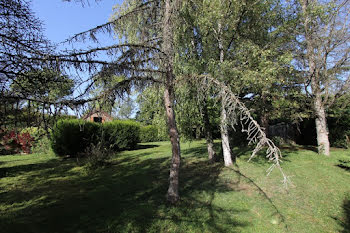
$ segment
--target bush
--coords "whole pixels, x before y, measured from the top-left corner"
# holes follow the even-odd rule
[[[158,133],[158,129],[157,127],[152,125],[147,125],[149,126],[145,126],[141,127],[140,132],[140,141],[143,142],[154,142],[159,141]]]
[[[48,139],[46,131],[42,128],[34,127],[28,127],[21,130],[21,133],[29,133],[33,139],[31,151],[33,153],[42,153],[46,154],[51,152],[52,151],[51,148],[49,139]]]
[[[138,123],[131,121],[115,121],[104,123],[104,124],[71,119],[69,120],[62,120],[58,121],[51,135],[51,145],[54,152],[60,156],[68,155],[73,156],[85,156],[87,149],[97,145],[99,142],[103,141],[105,146],[114,151],[118,151],[128,149],[134,149],[139,141],[140,127]]]
[[[68,155],[72,156],[76,156],[83,153],[90,145],[90,144],[98,141],[100,132],[100,126],[96,123],[83,121],[81,120],[70,119],[68,120],[59,120],[56,124],[52,132],[51,137],[51,146],[55,154],[61,156]]]
[[[86,156],[85,167],[88,172],[90,172],[94,171],[98,168],[101,167],[105,167],[103,166],[108,165],[108,161],[111,157],[113,155],[113,151],[109,147],[104,141],[101,141],[96,144],[97,145],[91,144],[91,146],[87,148],[85,152]]]
[[[27,154],[31,152],[32,144],[34,139],[33,138],[29,133],[25,132],[21,133],[22,132],[17,132],[13,130],[9,131],[5,130],[2,129],[0,133],[1,139],[1,144],[0,148],[1,154],[14,154],[23,152]]]
[[[104,137],[104,141],[111,146],[114,151],[119,151],[127,149],[135,149],[139,141],[140,143],[140,127],[139,123],[129,120],[114,120],[116,121],[108,122],[102,124],[103,128]]]

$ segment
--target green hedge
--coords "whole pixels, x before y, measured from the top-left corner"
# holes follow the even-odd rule
[[[121,120],[117,120],[115,121],[109,122],[102,124],[103,128],[104,141],[108,144],[111,145],[112,150],[118,151],[128,149],[132,149],[136,148],[138,142],[140,142],[140,124],[133,121],[127,120],[123,121]]]
[[[127,149],[132,149],[136,147],[139,140],[140,128],[139,124],[131,121],[116,121],[105,123],[103,124],[74,119],[69,119],[67,120],[62,120],[58,121],[53,130],[51,137],[51,145],[54,152],[60,156],[68,155],[73,156],[83,155],[86,150],[92,146],[90,145],[96,145],[103,140],[105,146],[116,151]]]
[[[152,125],[147,125],[149,126],[145,126],[141,127],[140,134],[140,141],[143,142],[154,142],[159,141],[158,133],[158,129],[157,127]]]

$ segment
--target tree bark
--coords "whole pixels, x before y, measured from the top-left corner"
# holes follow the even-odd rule
[[[233,163],[231,155],[231,150],[230,146],[228,129],[227,120],[227,113],[225,107],[225,103],[223,99],[221,102],[221,120],[220,127],[222,143],[222,148],[225,166],[231,166]],[[220,22],[218,24],[218,42],[220,53],[220,63],[224,63],[224,49],[222,41],[222,26]]]
[[[164,92],[164,100],[166,111],[167,121],[169,132],[170,139],[172,147],[172,158],[170,171],[169,182],[169,187],[167,193],[167,199],[170,203],[175,204],[179,199],[179,191],[178,193],[179,180],[180,164],[181,160],[180,147],[179,136],[177,128],[175,119],[175,115],[173,107],[174,100],[172,87],[169,85],[167,85]]]
[[[169,181],[169,186],[166,197],[168,202],[174,204],[179,201],[179,194],[178,190],[179,184],[179,177],[181,157],[180,150],[180,145],[179,136],[176,124],[175,113],[173,108],[174,104],[174,86],[173,61],[174,54],[173,53],[173,34],[172,15],[174,11],[173,7],[176,5],[176,1],[166,0],[165,3],[163,27],[163,32],[162,30],[163,38],[162,50],[166,57],[164,64],[164,68],[166,68],[165,80],[164,101],[166,113],[169,135],[171,141],[172,149],[172,156],[170,172]]]
[[[224,160],[224,163],[226,167],[233,165],[233,163],[231,155],[231,150],[230,145],[228,132],[227,117],[226,108],[225,110],[224,105],[222,102],[221,118],[221,122],[220,126],[222,143],[222,148]]]
[[[216,154],[215,153],[213,139],[212,132],[212,128],[210,124],[209,114],[208,113],[208,109],[206,101],[204,101],[203,106],[203,115],[204,129],[205,137],[207,145],[208,154],[208,158],[210,162],[214,162],[216,158]]]
[[[321,154],[328,156],[330,155],[330,145],[328,135],[326,116],[324,107],[322,104],[322,100],[320,95],[316,95],[314,99],[314,102],[316,117],[315,121],[316,125],[317,140],[318,148],[318,153]]]

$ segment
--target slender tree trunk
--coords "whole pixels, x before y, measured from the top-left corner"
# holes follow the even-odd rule
[[[318,147],[318,153],[328,156],[330,155],[330,145],[328,136],[328,132],[326,118],[325,110],[323,105],[322,104],[322,100],[320,95],[316,95],[314,99],[314,104],[316,116],[315,122],[316,124],[317,141]]]
[[[215,159],[216,155],[215,153],[214,146],[212,132],[212,127],[211,127],[209,118],[208,109],[206,101],[203,104],[203,116],[204,126],[204,130],[207,146],[208,154],[208,158],[210,162],[214,162],[216,158]]]
[[[233,164],[229,139],[228,127],[227,122],[227,113],[225,107],[225,103],[223,99],[221,102],[221,120],[220,127],[222,143],[222,148],[225,166],[230,166]],[[220,53],[220,63],[224,63],[224,48],[223,46],[221,34],[222,30],[222,26],[220,22],[218,24],[218,42]]]
[[[172,17],[171,17],[174,11],[173,7],[176,5],[176,1],[166,0],[165,3],[165,8],[163,26],[163,40],[162,49],[168,59],[164,63],[164,68],[166,68],[165,81],[164,101],[166,113],[169,135],[171,141],[172,149],[172,157],[169,180],[169,186],[166,197],[170,203],[175,204],[179,199],[179,194],[178,190],[179,184],[179,177],[181,157],[180,152],[180,147],[179,136],[176,124],[175,117],[175,113],[173,108],[174,102],[174,93],[173,86],[174,88],[173,59],[173,45],[172,41],[173,37],[173,32]]]
[[[179,199],[179,194],[178,189],[179,183],[180,161],[181,163],[180,147],[179,136],[178,131],[176,126],[175,115],[173,107],[174,100],[172,87],[167,85],[164,92],[164,100],[166,111],[167,121],[172,148],[172,158],[170,172],[169,182],[169,186],[167,194],[167,200],[171,203],[176,203]]]
[[[225,166],[231,166],[233,163],[231,155],[231,149],[230,145],[228,132],[227,117],[226,109],[224,108],[224,104],[222,104],[221,117],[221,122],[220,126],[222,142],[222,147],[224,160]]]
[[[313,104],[314,110],[316,117],[316,128],[318,149],[318,153],[328,156],[330,155],[330,145],[328,135],[327,125],[324,104],[322,103],[321,88],[320,83],[319,71],[316,65],[315,45],[313,32],[311,22],[312,21],[308,11],[309,4],[314,2],[314,0],[302,0],[302,8],[304,16],[304,21],[305,35],[307,50],[307,57],[309,65],[308,77],[311,83],[312,94],[313,98]]]

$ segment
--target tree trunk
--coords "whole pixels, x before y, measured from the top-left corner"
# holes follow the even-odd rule
[[[222,143],[222,148],[225,166],[231,166],[233,163],[231,155],[231,150],[230,145],[228,132],[227,117],[226,109],[224,108],[224,104],[222,104],[221,117],[221,122],[220,126]]]
[[[230,146],[228,130],[227,119],[227,113],[225,108],[225,104],[224,100],[222,100],[221,105],[222,110],[221,111],[221,120],[220,127],[222,143],[222,148],[225,166],[231,166],[233,163],[231,155],[231,150]],[[220,53],[220,63],[224,63],[224,49],[222,41],[222,26],[220,22],[218,24],[218,42]]]
[[[210,123],[208,111],[206,100],[205,101],[203,104],[203,114],[204,130],[207,146],[208,154],[208,158],[210,162],[214,162],[216,158],[215,158],[216,156],[214,148],[213,138],[212,133],[212,129]]]
[[[314,101],[314,102],[316,117],[315,121],[316,125],[317,140],[318,148],[318,153],[321,154],[328,156],[330,155],[330,145],[328,135],[326,116],[324,106],[322,105],[321,98],[323,98],[319,95],[316,95]]]
[[[302,8],[304,16],[304,21],[305,35],[307,50],[307,57],[309,65],[308,77],[311,82],[311,87],[313,99],[313,104],[314,110],[316,117],[316,128],[318,149],[318,153],[323,155],[329,156],[330,152],[330,143],[329,143],[327,126],[325,110],[324,105],[322,102],[321,90],[320,81],[319,70],[316,65],[316,60],[314,40],[313,30],[311,22],[312,21],[308,10],[309,4],[315,1],[313,0],[302,0]]]
[[[175,117],[175,113],[173,108],[174,102],[174,93],[173,86],[174,88],[173,59],[174,56],[173,51],[173,34],[172,15],[174,11],[173,7],[176,5],[176,1],[166,0],[165,3],[163,27],[163,32],[162,30],[163,37],[162,52],[166,55],[166,59],[164,61],[164,68],[166,69],[165,80],[164,101],[166,113],[169,135],[171,141],[172,149],[172,156],[170,172],[169,181],[169,186],[166,197],[168,202],[175,204],[179,199],[179,194],[178,190],[179,184],[180,160],[181,160],[179,136],[178,131],[176,125]]]
[[[173,98],[173,93],[172,87],[167,85],[164,92],[164,100],[166,111],[167,121],[172,148],[172,158],[170,171],[169,182],[169,186],[167,194],[167,199],[170,203],[175,204],[179,199],[179,194],[178,190],[179,182],[180,160],[181,162],[180,147],[179,136],[178,131],[176,126],[175,115],[173,108],[174,99]]]

